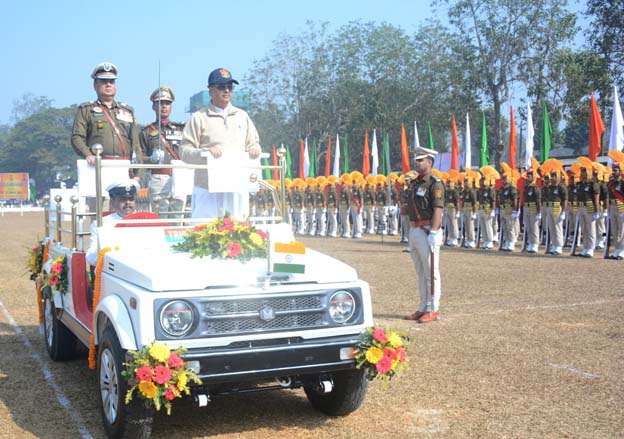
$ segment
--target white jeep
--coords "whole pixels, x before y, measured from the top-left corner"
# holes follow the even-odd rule
[[[88,347],[92,334],[97,354],[97,372],[104,426],[109,437],[149,437],[151,430],[153,411],[137,396],[127,405],[124,400],[129,385],[122,375],[127,350],[138,350],[154,341],[163,342],[173,350],[181,346],[187,350],[183,358],[204,382],[191,388],[195,401],[202,407],[215,395],[265,390],[303,388],[313,407],[329,415],[338,416],[349,414],[361,405],[367,390],[366,370],[355,368],[354,348],[360,341],[365,328],[373,325],[370,291],[367,283],[359,279],[355,270],[342,262],[310,249],[305,249],[305,273],[273,272],[269,255],[246,262],[194,257],[170,248],[198,221],[185,218],[174,220],[141,220],[132,227],[99,228],[100,242],[113,249],[103,256],[98,303],[92,311],[92,294],[84,250],[79,243],[88,233],[81,233],[77,224],[89,214],[77,213],[78,198],[72,198],[72,229],[63,229],[61,197],[57,196],[46,216],[46,234],[49,241],[48,262],[61,255],[66,256],[68,285],[65,295],[50,286],[42,290],[45,344],[50,357],[57,362],[73,358],[77,341]],[[273,241],[295,242],[290,224],[275,218],[269,221],[251,218],[256,227],[267,232]],[[101,193],[101,170],[120,165],[97,158],[96,166],[98,197]],[[63,231],[66,239],[71,236],[71,244],[63,244]],[[96,216],[101,219],[100,202]],[[279,202],[285,212],[282,197]]]

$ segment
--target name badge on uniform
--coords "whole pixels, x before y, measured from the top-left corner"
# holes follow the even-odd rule
[[[553,193],[556,194],[558,194],[558,189],[555,189]]]
[[[166,139],[168,140],[177,141],[175,140],[181,141],[182,139],[182,132],[180,131],[168,131],[166,135]]]
[[[419,187],[416,193],[417,196],[424,196],[426,192],[426,189],[423,187]]]
[[[117,119],[125,122],[132,123],[133,121],[133,119],[132,114],[124,110],[120,110],[116,115],[116,117]]]

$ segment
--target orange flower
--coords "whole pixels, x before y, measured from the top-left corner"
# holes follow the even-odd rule
[[[151,382],[140,382],[138,386],[140,392],[142,393],[145,398],[150,399],[154,398],[157,394],[157,388],[155,384]]]

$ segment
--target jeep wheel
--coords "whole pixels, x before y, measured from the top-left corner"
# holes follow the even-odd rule
[[[48,288],[44,295],[43,315],[44,319],[44,333],[46,349],[51,359],[55,361],[65,361],[73,358],[75,354],[76,344],[76,336],[57,318],[57,311],[51,299],[51,292]]]
[[[110,438],[129,438],[148,439],[151,434],[154,411],[153,408],[147,408],[142,400],[136,395],[129,404],[125,404],[125,397],[128,389],[127,382],[121,375],[125,354],[112,327],[108,326],[104,331],[98,350],[97,373],[101,398],[101,412],[105,430]]]
[[[349,414],[358,409],[364,400],[368,386],[365,369],[352,369],[332,373],[333,383],[333,389],[328,393],[323,393],[321,389],[312,385],[304,387],[305,392],[312,406],[316,409],[330,416],[344,416]]]

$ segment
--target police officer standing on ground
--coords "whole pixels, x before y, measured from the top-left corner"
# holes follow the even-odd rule
[[[459,203],[460,195],[458,190],[455,186],[455,183],[453,177],[449,177],[446,182],[447,186],[445,192],[445,203],[446,209],[445,213],[446,217],[446,222],[448,229],[447,245],[451,247],[458,247],[459,231],[458,220],[460,217]]]
[[[523,209],[524,226],[526,230],[526,248],[529,253],[536,253],[539,246],[539,226],[541,219],[541,190],[535,185],[534,178],[534,170],[530,167],[526,172],[526,183],[524,187],[523,204]]]
[[[510,252],[514,250],[517,238],[518,210],[519,198],[518,190],[512,182],[512,176],[511,169],[507,166],[502,176],[503,185],[498,194],[498,203],[500,215],[502,220],[503,240],[501,250]]]
[[[437,152],[428,148],[417,147],[415,153],[415,167],[418,177],[410,182],[408,209],[411,225],[409,243],[411,249],[410,253],[416,269],[419,281],[420,303],[418,309],[415,313],[405,316],[405,320],[415,320],[421,323],[431,322],[439,319],[439,307],[441,291],[439,263],[439,253],[443,238],[443,233],[441,229],[444,204],[444,185],[441,180],[431,174],[434,158]]]
[[[624,171],[624,153],[616,150],[611,150],[608,155],[614,162],[612,168],[612,180],[608,183],[609,197],[609,217],[611,233],[613,237],[614,252],[610,258],[620,260],[624,259],[624,181],[622,177],[622,171]]]
[[[102,159],[125,159],[130,160],[134,158],[137,163],[142,163],[142,157],[135,117],[133,107],[115,100],[116,90],[117,68],[113,63],[105,62],[97,65],[92,72],[93,86],[97,96],[97,100],[83,103],[79,105],[74,121],[71,139],[71,143],[76,153],[85,159],[89,165],[93,166],[95,162],[94,152],[91,148],[95,144],[101,144],[103,148]],[[135,179],[140,180],[140,175],[133,175]]]
[[[563,171],[559,169],[553,169],[550,171],[551,181],[551,186],[548,197],[547,203],[549,203],[548,214],[548,228],[552,245],[549,254],[558,255],[562,254],[564,241],[563,234],[563,227],[566,217],[566,213],[568,205],[568,196],[567,185],[560,180],[559,173]]]
[[[591,172],[592,168],[586,161],[580,169],[581,176],[578,194],[579,211],[578,209],[579,221],[579,226],[582,236],[583,249],[579,256],[589,258],[593,257],[594,253],[596,237],[596,222],[600,216],[599,187],[597,183],[588,179],[588,168]]]
[[[142,130],[139,136],[143,155],[146,161],[156,164],[170,164],[172,160],[180,160],[179,144],[182,139],[184,124],[171,122],[170,117],[175,96],[172,89],[167,86],[162,86],[152,92],[150,99],[152,103],[152,108],[156,116],[156,120]],[[173,188],[172,169],[152,169],[149,181],[149,200],[153,211],[157,209],[159,214],[172,211],[179,212],[184,211],[185,201],[182,197],[174,197]],[[155,198],[160,199],[156,207]]]

